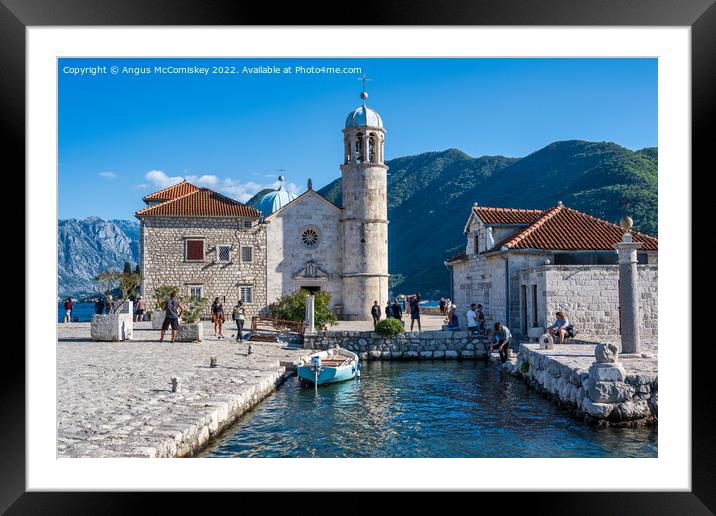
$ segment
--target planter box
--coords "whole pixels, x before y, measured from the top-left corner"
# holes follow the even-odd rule
[[[203,339],[203,326],[201,322],[194,323],[189,323],[179,324],[176,337],[176,341],[181,342],[201,342]],[[169,328],[167,332],[172,331]]]
[[[156,330],[160,330],[164,321],[165,317],[165,311],[156,309],[153,313],[151,317],[152,325],[152,329]]]
[[[133,332],[132,314],[96,315],[92,315],[91,326],[91,339],[98,341],[118,341],[131,340]]]

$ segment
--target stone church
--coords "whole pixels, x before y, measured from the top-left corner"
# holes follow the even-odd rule
[[[466,307],[472,303],[483,304],[488,325],[498,321],[507,325],[515,336],[522,338],[539,336],[545,327],[553,323],[556,311],[564,311],[579,333],[578,338],[616,339],[620,335],[618,290],[619,270],[615,245],[622,240],[624,230],[619,226],[567,207],[560,202],[548,210],[487,207],[474,204],[464,227],[466,249],[444,261],[451,273],[452,300],[457,304],[460,325],[466,327]],[[655,342],[658,332],[658,239],[642,233],[632,232],[633,241],[641,243],[637,256],[641,334],[645,339]]]
[[[379,113],[366,106],[367,92],[360,93],[364,103],[348,115],[343,130],[344,161],[341,165],[343,207],[336,206],[313,190],[310,179],[306,191],[297,197],[281,187],[262,196],[253,207],[185,181],[143,197],[147,206],[134,214],[140,220],[141,248],[140,264],[143,275],[142,290],[149,306],[153,305],[155,289],[163,285],[178,285],[185,295],[213,299],[217,296],[228,306],[242,299],[250,316],[268,313],[268,305],[281,296],[302,288],[311,291],[327,291],[331,297],[331,307],[342,319],[371,320],[370,309],[375,300],[384,307],[388,299],[387,208],[387,167],[384,163],[385,130]]]

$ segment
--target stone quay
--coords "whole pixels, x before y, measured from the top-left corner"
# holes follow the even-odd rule
[[[225,340],[214,340],[212,323],[204,322],[204,342],[180,343],[158,342],[159,330],[152,330],[150,322],[134,323],[132,340],[117,342],[97,342],[90,339],[90,323],[58,324],[57,363],[57,457],[190,457],[200,450],[215,436],[276,389],[293,371],[293,367],[307,351],[299,347],[276,343],[254,342],[252,354],[248,355],[248,342],[238,343],[231,339],[232,329],[227,325],[224,330]],[[212,357],[216,365],[211,367]]]

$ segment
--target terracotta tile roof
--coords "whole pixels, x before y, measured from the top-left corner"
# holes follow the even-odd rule
[[[208,217],[248,217],[257,218],[261,216],[261,212],[254,208],[222,195],[207,188],[201,188],[176,198],[137,211],[134,216],[171,216]]]
[[[467,255],[465,250],[464,250],[459,253],[448,258],[445,260],[447,263],[461,261],[467,258]]]
[[[182,181],[182,182],[168,187],[143,197],[144,202],[161,201],[167,201],[187,194],[199,190],[199,188],[192,184],[186,181]]]
[[[623,232],[620,226],[591,216],[559,204],[544,212],[540,218],[524,229],[498,243],[491,249],[485,252],[492,252],[500,249],[504,246],[510,249],[580,250],[614,250],[613,245],[622,240]],[[643,244],[640,250],[649,251],[658,251],[658,239],[639,232],[632,232],[633,240]]]
[[[476,206],[473,206],[473,211],[482,221],[486,225],[504,224],[511,225],[526,225],[531,223],[538,219],[543,214],[544,210],[528,209],[496,208],[492,207]]]

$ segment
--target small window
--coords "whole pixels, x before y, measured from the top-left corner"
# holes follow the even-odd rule
[[[253,260],[253,248],[248,246],[243,246],[241,249],[241,258],[242,262],[252,262]]]
[[[217,261],[222,262],[231,262],[231,245],[219,245],[217,252]]]
[[[204,241],[197,239],[187,239],[186,242],[185,256],[187,261],[204,261]]]
[[[243,223],[244,228],[246,229],[250,229],[252,226],[252,221],[250,220],[245,220]]]
[[[202,286],[200,285],[190,285],[188,291],[189,297],[193,299],[200,299],[203,297],[202,294]]]
[[[474,254],[479,254],[479,233],[477,232],[475,232],[473,236],[474,238]]]
[[[253,287],[249,286],[241,286],[240,289],[240,300],[245,304],[250,303],[248,304],[252,303],[253,293]]]

